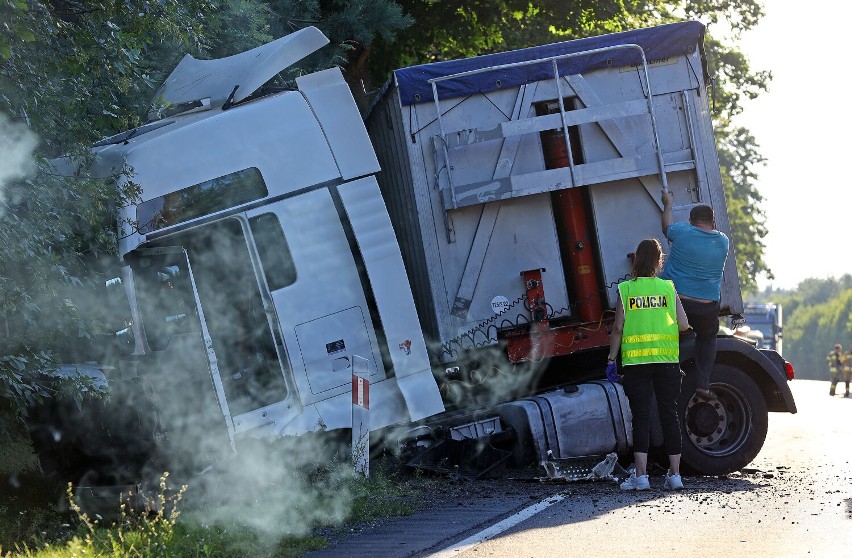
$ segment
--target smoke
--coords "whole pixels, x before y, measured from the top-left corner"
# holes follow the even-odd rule
[[[27,176],[35,171],[35,162],[32,156],[38,143],[38,138],[25,125],[13,122],[4,114],[0,112],[0,197],[4,193],[6,185],[10,182]]]
[[[132,278],[145,332],[147,354],[140,356],[132,329],[134,318],[127,298],[130,275],[124,273],[107,281],[106,295],[85,305],[99,308],[109,335],[98,337],[98,347],[106,347],[96,359],[106,365],[110,397],[103,410],[95,402],[80,411],[70,401],[66,415],[55,415],[39,447],[44,457],[57,457],[59,475],[81,486],[142,484],[145,497],[155,497],[163,472],[168,472],[170,486],[189,486],[181,506],[182,518],[202,525],[247,529],[267,537],[304,534],[319,525],[339,524],[350,517],[360,488],[349,457],[348,440],[339,439],[349,431],[317,432],[298,437],[276,437],[267,429],[257,434],[272,439],[254,439],[238,433],[234,453],[202,340],[195,295],[199,297],[216,361],[221,389],[237,428],[256,423],[263,427],[263,417],[284,413],[284,420],[298,419],[293,386],[285,382],[282,372],[288,361],[280,362],[240,221],[229,219],[162,240],[161,253],[137,255],[124,261],[133,266]],[[304,420],[303,431],[317,427],[316,414]],[[193,280],[184,251],[167,248],[174,245],[187,249]],[[279,225],[259,219],[248,226]],[[298,363],[299,352],[290,355]]]
[[[112,404],[126,413],[103,417],[113,436],[119,432],[128,439],[121,445],[94,433],[98,428],[81,428],[79,439],[69,432],[61,442],[71,449],[86,443],[95,457],[106,451],[111,468],[92,472],[92,483],[130,484],[142,478],[151,492],[165,470],[170,472],[170,481],[188,485],[185,517],[201,524],[246,528],[269,537],[304,534],[317,525],[339,523],[350,517],[359,492],[345,445],[330,432],[280,439],[262,418],[296,422],[302,430],[311,430],[320,415],[308,408],[300,415],[298,385],[285,381],[285,373],[296,377],[303,359],[313,367],[300,395],[308,400],[313,390],[322,394],[337,387],[321,365],[329,363],[326,343],[349,337],[347,314],[340,311],[323,317],[322,342],[312,354],[306,339],[287,338],[308,312],[281,314],[291,324],[277,332],[289,343],[277,344],[266,309],[272,305],[258,281],[262,279],[281,292],[293,274],[283,255],[298,245],[307,261],[334,261],[336,255],[315,239],[319,225],[285,230],[275,215],[265,214],[247,219],[229,218],[171,235],[147,246],[160,249],[127,256],[140,314],[132,316],[122,281],[113,279],[101,305],[113,298],[125,309],[103,310],[111,321],[117,354],[105,362],[114,365],[110,385]],[[514,393],[525,392],[534,376],[528,368],[509,365],[498,346],[476,350],[476,362],[463,362],[464,375],[447,379],[440,387],[449,401],[479,405],[507,400]],[[334,295],[345,301],[356,298],[342,292],[347,283],[314,274],[309,285],[301,286],[299,300],[322,300],[320,285],[335,285]],[[138,318],[144,326],[145,355],[134,341],[130,326]],[[217,385],[212,385],[210,356],[202,339],[202,320],[215,357]],[[235,418],[236,454],[230,449],[225,414]],[[256,270],[246,238],[253,238],[264,267]],[[387,432],[387,441],[406,437],[411,429],[402,427]],[[273,439],[245,440],[252,430]],[[193,208],[206,198],[188,200]],[[161,212],[178,210],[164,205]],[[314,219],[307,210],[304,219]]]
[[[489,345],[488,335],[483,328],[472,335],[441,344],[433,343],[431,348],[438,354],[451,354],[454,360],[446,365],[447,372],[439,378],[439,385],[443,398],[448,404],[467,409],[483,408],[529,395],[537,390],[542,375],[547,367],[547,360],[514,364],[507,359],[505,349],[495,342]]]
[[[351,515],[356,494],[356,475],[350,463],[322,441],[323,436],[303,435],[275,440],[257,440],[243,444],[232,459],[216,463],[209,473],[193,478],[188,492],[192,511],[184,518],[199,524],[248,529],[267,538],[305,535],[314,527],[341,524]]]
[[[220,403],[223,398],[238,430],[252,424],[261,426],[267,414],[292,420],[297,414],[284,411],[292,406],[293,387],[285,381],[281,368],[289,366],[287,359],[279,360],[276,345],[245,239],[245,231],[238,220],[228,219],[163,240],[164,246],[177,245],[187,249],[188,261],[182,250],[166,250],[161,255],[148,255],[132,260],[133,275],[150,355],[138,363],[144,386],[156,408],[157,424],[152,426],[168,438],[163,461],[155,459],[146,465],[145,482],[151,486],[167,467],[172,481],[188,485],[186,518],[204,525],[246,529],[268,537],[304,534],[315,526],[341,523],[350,515],[355,497],[353,468],[338,432],[320,432],[281,438],[265,431],[255,440],[245,433],[236,435],[236,453],[232,452]],[[203,310],[203,322],[216,356],[218,387],[212,386],[207,354],[200,342],[202,316],[196,313],[196,294]],[[257,236],[280,229],[279,221],[261,218],[247,222]],[[132,405],[143,415],[145,402],[137,399]],[[281,268],[269,280],[279,280],[288,274]],[[122,401],[129,403],[134,394],[126,394]],[[273,234],[266,244],[277,242]]]

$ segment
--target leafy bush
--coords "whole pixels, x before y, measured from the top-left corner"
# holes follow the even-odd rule
[[[140,509],[134,509],[126,494],[123,502],[116,500],[116,520],[109,520],[86,510],[80,493],[75,494],[70,485],[66,490],[69,512],[61,512],[47,502],[30,510],[27,529],[16,528],[13,537],[0,537],[0,556],[5,558],[4,549],[13,557],[58,558],[85,556],[117,558],[176,557],[293,557],[327,546],[327,539],[320,533],[337,530],[354,523],[410,514],[415,509],[421,484],[394,475],[387,464],[383,461],[375,464],[370,479],[352,473],[351,464],[335,462],[298,473],[302,481],[309,484],[315,482],[329,490],[314,491],[311,500],[303,500],[301,506],[312,506],[312,529],[296,534],[287,532],[282,524],[277,531],[263,529],[246,521],[247,512],[262,514],[274,509],[280,501],[292,501],[287,493],[291,487],[280,485],[266,485],[261,492],[246,490],[241,501],[231,501],[221,510],[212,510],[213,502],[195,500],[196,508],[186,500],[188,486],[171,486],[169,473],[162,476],[157,490]],[[334,517],[323,513],[336,493],[350,493],[344,515]],[[11,518],[0,503],[0,519]],[[14,542],[13,546],[3,547],[3,540]],[[295,513],[307,513],[308,509],[300,508]],[[55,527],[44,531],[47,524]]]

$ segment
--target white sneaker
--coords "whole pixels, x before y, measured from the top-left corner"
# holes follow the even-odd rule
[[[685,489],[680,474],[670,475],[667,473],[664,484],[664,488],[668,490],[680,490]]]
[[[630,477],[620,485],[621,489],[626,490],[649,490],[650,488],[649,479],[647,474],[645,475],[637,476],[633,472]]]

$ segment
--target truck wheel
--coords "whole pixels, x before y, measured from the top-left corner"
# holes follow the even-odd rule
[[[711,389],[717,396],[717,400],[707,401],[694,395],[697,380],[695,374],[688,374],[678,402],[678,409],[682,424],[682,460],[686,467],[699,473],[710,475],[726,474],[742,469],[755,458],[764,444],[768,427],[768,410],[762,393],[755,383],[746,373],[729,365],[715,364],[711,376]]]

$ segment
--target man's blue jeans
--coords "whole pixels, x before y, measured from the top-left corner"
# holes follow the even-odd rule
[[[710,377],[716,356],[717,337],[719,329],[720,302],[716,301],[704,302],[681,297],[681,302],[690,325],[695,333],[695,362],[698,374],[697,388],[709,389],[710,383]]]

